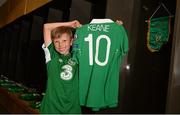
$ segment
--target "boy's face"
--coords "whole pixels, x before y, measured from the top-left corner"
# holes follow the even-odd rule
[[[68,34],[64,33],[63,33],[60,38],[55,38],[53,41],[56,51],[60,53],[60,54],[64,54],[65,55],[69,54],[71,45],[72,45],[72,40]]]

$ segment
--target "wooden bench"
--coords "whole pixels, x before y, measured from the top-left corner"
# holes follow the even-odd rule
[[[12,93],[7,91],[6,89],[2,88],[0,88],[0,106],[1,106],[5,109],[6,109],[8,113],[17,113],[26,114],[24,113],[31,114],[38,114],[39,112],[39,110],[38,109],[34,109],[29,106],[30,102],[19,99],[20,94],[16,93]]]

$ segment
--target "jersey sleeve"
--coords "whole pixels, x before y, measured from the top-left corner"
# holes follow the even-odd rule
[[[73,57],[72,57],[76,62],[76,63],[80,62],[77,60],[79,59],[80,49],[80,39],[81,39],[80,35],[80,31],[81,30],[77,29],[75,35],[73,43],[72,48]]]
[[[121,28],[122,26],[121,30],[122,28],[121,36],[120,34],[121,38],[120,47],[121,55],[126,55],[129,49],[128,41],[128,37],[126,31],[122,25]]]
[[[51,61],[52,58],[54,58],[55,52],[56,54],[53,43],[51,43],[47,46],[49,47],[45,47],[45,44],[42,45],[42,49],[44,50],[46,63],[49,63],[47,62]]]

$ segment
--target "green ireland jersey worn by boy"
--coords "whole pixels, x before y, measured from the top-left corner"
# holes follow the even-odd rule
[[[112,20],[108,19],[93,19],[90,24],[84,25],[76,30],[76,36],[75,40],[73,44],[73,57],[79,64],[79,87],[80,105],[91,107],[95,111],[105,107],[116,107],[118,102],[118,97],[119,77],[119,73],[121,61],[122,57],[127,53],[128,49],[128,40],[126,32],[122,25],[119,25],[113,22]]]
[[[78,88],[77,63],[74,61],[72,59],[70,54],[65,56],[58,53],[56,51],[53,44],[51,43],[46,49],[44,46],[43,44],[43,46],[44,52],[45,50],[45,55],[47,66],[47,76],[48,74],[47,88],[45,94],[45,95],[43,98],[40,110],[41,113],[52,113],[56,114],[56,113],[60,114],[67,113],[81,113],[81,111],[78,97]]]

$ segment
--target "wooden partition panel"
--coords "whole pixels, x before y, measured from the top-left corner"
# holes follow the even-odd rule
[[[1,28],[5,25],[7,24],[7,19],[8,15],[7,15],[9,12],[10,6],[10,2],[8,1],[4,3],[0,8],[0,18],[1,16],[0,21],[0,28]]]
[[[26,7],[25,14],[27,14],[42,6],[52,1],[53,0],[35,0],[37,1],[31,0],[27,0],[27,1]]]
[[[25,13],[26,6],[27,0],[9,0],[10,2],[10,6],[9,10],[8,15],[6,13],[7,17],[7,24],[12,22],[16,19],[24,15]]]
[[[48,3],[53,0],[34,0],[36,1],[32,0],[7,0],[7,2],[1,7],[0,8],[0,18],[1,16],[0,24],[0,28],[1,28],[10,23],[14,21],[18,18],[24,15],[26,15],[31,12],[40,7]]]

